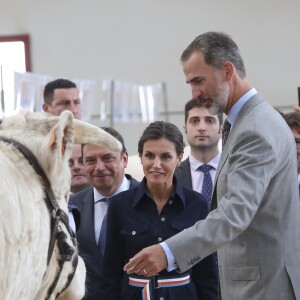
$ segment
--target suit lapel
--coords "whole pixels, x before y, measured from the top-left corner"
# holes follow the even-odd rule
[[[80,240],[86,244],[85,247],[87,248],[88,247],[93,254],[94,257],[98,259],[95,260],[102,263],[102,259],[103,259],[97,246],[95,238],[94,221],[94,199],[93,188],[91,188],[87,193],[83,201],[84,201],[83,209],[81,212],[82,216],[81,220],[86,220],[80,225],[80,229],[82,229],[81,236]],[[81,227],[82,224],[82,228]]]
[[[180,179],[180,184],[193,190],[192,183],[189,158],[187,158],[182,162],[175,172],[175,177],[177,172]]]
[[[236,137],[235,133],[240,126],[241,126],[240,123],[243,122],[244,117],[258,104],[264,101],[262,97],[260,95],[256,94],[247,101],[238,114],[235,122],[231,128],[226,144],[222,152],[221,156],[216,173],[216,175],[213,190],[212,199],[211,210],[216,209],[218,200],[217,195],[217,185],[218,177],[229,155],[232,143],[233,143]]]

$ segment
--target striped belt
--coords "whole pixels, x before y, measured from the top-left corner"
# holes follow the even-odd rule
[[[153,299],[153,295],[152,294],[154,289],[169,287],[173,287],[178,286],[185,285],[190,283],[190,275],[176,276],[162,276],[156,275],[152,277],[148,279],[149,278],[141,277],[129,276],[129,285],[139,287],[143,287],[142,294],[142,296],[143,300],[149,300]]]

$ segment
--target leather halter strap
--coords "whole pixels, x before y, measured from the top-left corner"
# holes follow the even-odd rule
[[[47,264],[48,266],[53,253],[56,241],[59,245],[59,238],[61,231],[61,229],[59,233],[59,222],[63,222],[69,233],[74,246],[76,242],[75,234],[69,225],[68,215],[60,208],[56,200],[49,180],[47,176],[38,161],[34,155],[29,149],[13,139],[9,139],[4,137],[0,137],[0,140],[13,145],[20,151],[30,164],[37,174],[41,177],[44,190],[45,194],[45,201],[50,214],[51,223],[50,228],[50,240],[48,249]],[[59,279],[63,266],[64,262],[71,259],[70,255],[74,252],[67,252],[58,262],[59,266],[59,270],[56,275],[54,281],[48,290],[46,299],[49,299]],[[72,262],[73,270],[69,275],[66,283],[62,290],[57,294],[56,298],[68,287],[74,276],[77,267],[78,261],[78,253],[73,258]]]
[[[60,209],[56,200],[49,180],[47,176],[36,158],[31,151],[20,143],[12,139],[9,139],[5,137],[0,137],[0,140],[13,145],[19,150],[28,161],[35,171],[41,177],[44,190],[45,194],[45,201],[49,211],[51,218],[51,226],[50,230],[51,234],[48,250],[47,265],[49,264],[54,248],[56,240],[57,227],[58,221],[62,221],[65,225],[71,236],[74,237],[74,234],[69,225],[68,216],[64,211]]]

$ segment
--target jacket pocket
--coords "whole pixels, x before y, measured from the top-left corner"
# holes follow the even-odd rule
[[[137,237],[145,232],[149,230],[149,226],[145,224],[134,224],[132,225],[128,225],[123,227],[121,231],[121,234],[127,236]]]
[[[125,226],[121,229],[120,233],[126,245],[126,247],[128,251],[128,255],[131,256],[135,254],[146,246],[150,245],[151,244],[153,244],[151,233],[147,224],[132,224],[134,225],[129,225]]]
[[[258,266],[236,266],[232,267],[228,267],[228,273],[226,274],[229,278],[230,280],[237,281],[255,281],[259,280],[261,276],[260,267]]]

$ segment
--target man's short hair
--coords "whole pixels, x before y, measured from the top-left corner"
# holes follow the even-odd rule
[[[203,108],[207,109],[203,103],[198,99],[190,99],[185,105],[185,124],[187,123],[188,115],[189,115],[189,111],[195,107],[202,108]],[[222,113],[217,115],[220,123],[220,126],[223,122],[223,115]]]
[[[286,122],[290,128],[291,129],[297,130],[300,134],[300,113],[298,112],[292,112],[288,113],[283,115],[283,116]]]
[[[246,78],[246,73],[244,63],[237,45],[230,36],[224,33],[220,32],[207,32],[202,34],[195,38],[192,42],[183,52],[181,56],[181,62],[184,63],[190,58],[193,53],[198,52],[202,52],[206,64],[210,65],[218,69],[227,61],[231,62],[235,67],[237,72],[241,78]]]
[[[61,79],[61,78],[49,82],[46,84],[44,89],[43,96],[44,102],[50,105],[51,105],[53,100],[54,90],[58,89],[62,89],[77,88],[76,84],[73,82],[67,79]]]
[[[100,127],[100,128],[108,133],[114,137],[120,142],[122,146],[122,151],[120,152],[124,153],[128,150],[126,149],[124,140],[122,136],[118,131],[111,127],[107,127],[104,126]]]

